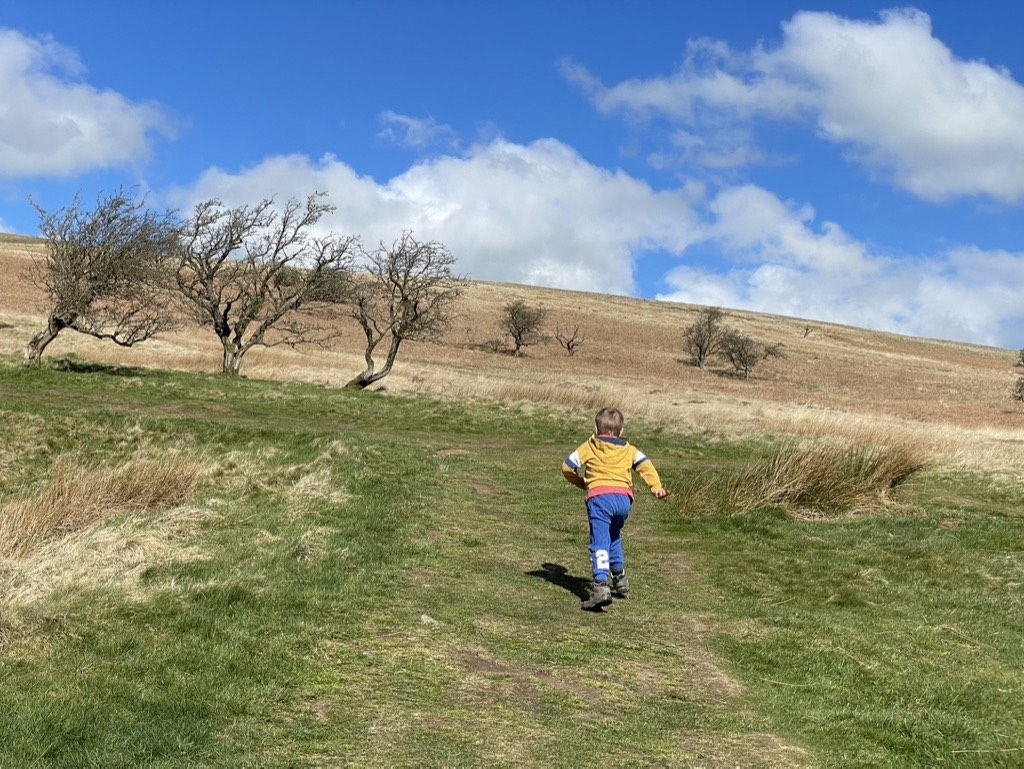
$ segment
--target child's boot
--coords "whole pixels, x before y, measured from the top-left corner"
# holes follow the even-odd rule
[[[630,588],[629,581],[624,571],[617,574],[612,573],[612,584],[611,591],[613,596],[617,598],[624,599],[628,597]]]
[[[592,584],[589,597],[582,602],[581,608],[585,610],[598,610],[612,603],[612,594],[607,582],[594,583]]]

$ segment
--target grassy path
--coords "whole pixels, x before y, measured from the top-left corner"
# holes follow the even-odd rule
[[[38,586],[36,601],[0,603],[0,766],[560,766],[1011,765],[1024,727],[1021,676],[1021,501],[1019,493],[978,479],[933,477],[916,489],[917,514],[810,524],[770,511],[743,518],[681,518],[678,507],[641,496],[625,532],[634,597],[597,616],[577,609],[587,580],[586,525],[580,495],[561,480],[557,465],[587,430],[587,420],[525,414],[522,409],[450,404],[298,386],[135,371],[88,370],[25,372],[0,365],[0,425],[10,439],[0,452],[0,495],[23,495],[38,487],[58,455],[110,462],[141,452],[181,451],[204,458],[209,470],[168,546],[140,565],[112,552],[104,574],[69,567]],[[672,485],[693,469],[743,461],[752,448],[648,431],[638,424],[635,437]],[[11,561],[0,577],[14,581],[26,564]],[[126,527],[137,538],[154,520]]]

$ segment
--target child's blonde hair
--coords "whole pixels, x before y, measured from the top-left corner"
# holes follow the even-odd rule
[[[607,435],[620,436],[623,430],[624,424],[624,418],[622,414],[618,409],[607,407],[600,410],[595,417],[595,427],[599,435]]]

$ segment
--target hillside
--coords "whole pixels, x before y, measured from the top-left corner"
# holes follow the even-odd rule
[[[1015,351],[937,340],[920,339],[838,325],[731,310],[727,322],[761,341],[784,344],[785,357],[760,364],[750,381],[742,381],[723,369],[701,371],[685,363],[681,334],[701,307],[594,294],[473,281],[459,302],[456,326],[440,344],[410,343],[403,347],[395,372],[381,384],[388,391],[428,393],[457,398],[478,396],[529,401],[589,410],[605,402],[616,402],[631,415],[642,415],[683,431],[721,431],[729,433],[860,434],[895,430],[918,437],[948,463],[1012,470],[1024,466],[1024,409],[1010,399],[1009,390],[1020,374]],[[47,356],[75,355],[84,360],[187,371],[217,372],[220,352],[211,331],[186,326],[129,350],[67,333],[48,349]],[[250,377],[341,385],[362,367],[361,335],[355,325],[342,323],[342,335],[331,350],[256,349],[247,356],[242,372]],[[31,256],[43,252],[40,240],[0,235],[0,353],[17,354],[42,321],[40,295],[23,277]],[[521,359],[487,349],[500,335],[496,325],[503,304],[516,297],[549,309],[547,329],[580,327],[586,341],[572,358],[554,341],[529,348]]]
[[[698,308],[484,283],[469,285],[457,327],[443,344],[411,345],[381,394],[342,389],[360,362],[352,328],[333,353],[258,352],[247,364],[248,379],[219,378],[212,334],[180,331],[129,351],[72,335],[58,341],[51,365],[25,370],[14,356],[41,320],[33,291],[20,278],[38,242],[7,239],[0,271],[0,522],[0,766],[472,766],[573,767],[581,764],[690,767],[1013,766],[1024,749],[1024,701],[1021,697],[1022,535],[1020,413],[1003,393],[1016,374],[1011,352],[867,332],[734,312],[732,322],[758,337],[787,344],[788,358],[765,363],[751,382],[680,363],[679,337]],[[560,460],[588,433],[593,409],[606,402],[621,403],[673,496],[662,502],[640,492],[623,538],[633,590],[602,613],[579,611],[591,578],[583,498],[558,472]],[[500,306],[515,295],[550,308],[554,323],[582,325],[588,340],[573,359],[552,343],[518,359],[486,350]],[[866,438],[869,446],[822,440],[803,445],[765,440],[765,431]],[[843,499],[839,493],[865,472],[881,481]],[[800,469],[774,486],[777,467]],[[929,449],[947,466],[928,466]]]

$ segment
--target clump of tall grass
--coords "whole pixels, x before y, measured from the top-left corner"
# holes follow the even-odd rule
[[[196,484],[203,466],[200,461],[174,455],[156,459],[136,459],[114,467],[81,464],[65,458],[55,464],[48,485],[37,495],[8,503],[0,509],[0,555],[19,556],[39,546],[123,513],[168,509],[180,504],[190,495]]]
[[[852,443],[830,440],[810,442],[783,441],[765,458],[749,463],[720,480],[699,480],[684,497],[684,506],[689,511],[723,510],[735,515],[745,515],[762,508],[781,507],[798,516],[811,518],[884,509],[897,502],[897,490],[930,465],[927,453],[914,442],[895,440],[884,444]]]

